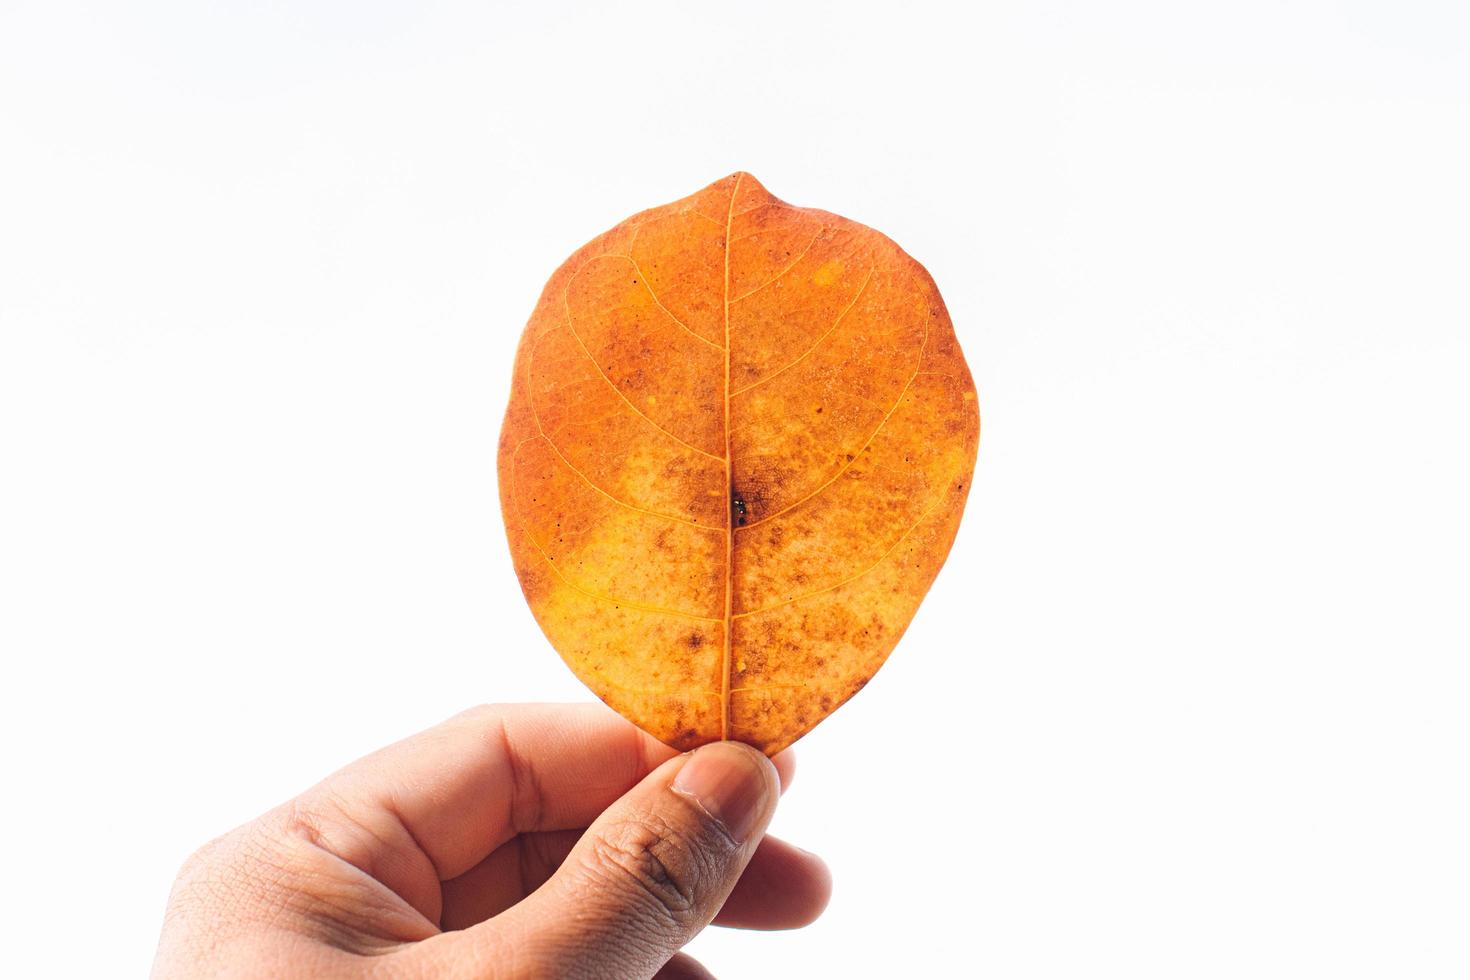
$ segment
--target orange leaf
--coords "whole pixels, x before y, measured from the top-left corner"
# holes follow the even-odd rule
[[[499,453],[501,499],[515,566],[532,613],[569,666],[599,697],[653,735],[681,750],[724,737],[744,741],[772,754],[798,739],[865,684],[897,643],[950,550],[970,484],[980,426],[974,388],[943,303],[927,271],[883,235],[845,218],[780,202],[748,174],[736,173],[683,200],[637,214],[579,250],[551,277],[521,339]]]

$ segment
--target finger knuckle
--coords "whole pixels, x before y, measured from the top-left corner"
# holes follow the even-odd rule
[[[638,895],[658,915],[681,927],[687,927],[700,917],[700,898],[713,871],[702,855],[702,848],[685,831],[666,820],[655,816],[613,823],[594,843],[595,863],[602,873],[614,879],[615,886]]]

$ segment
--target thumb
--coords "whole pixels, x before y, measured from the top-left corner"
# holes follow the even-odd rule
[[[501,974],[568,977],[649,977],[715,917],[754,853],[774,810],[780,792],[776,769],[763,754],[741,743],[720,741],[664,763],[594,821],[555,874],[538,891],[502,915],[460,934],[477,948],[466,960],[479,963],[480,976]]]

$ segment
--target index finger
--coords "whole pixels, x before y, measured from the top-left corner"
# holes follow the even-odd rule
[[[436,727],[389,746],[345,768],[307,794],[321,793],[370,830],[384,821],[399,823],[410,840],[398,842],[422,850],[441,881],[463,874],[517,834],[534,831],[581,829],[676,751],[651,737],[602,704],[484,705],[459,714]],[[784,787],[794,768],[788,752],[774,759]],[[368,847],[388,847],[397,835],[373,830]],[[373,874],[374,869],[339,851],[340,856]],[[367,864],[382,864],[371,853],[362,855]]]

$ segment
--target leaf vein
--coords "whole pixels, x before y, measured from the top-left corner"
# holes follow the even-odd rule
[[[592,591],[574,582],[564,574],[543,548],[528,531],[524,531],[525,536],[538,551],[556,576],[567,586],[577,592],[590,598],[619,606],[646,612],[693,620],[709,622],[724,622],[719,618],[700,616],[685,612],[633,601]]]
[[[597,372],[612,389],[628,406],[633,412],[653,427],[678,443],[693,451],[709,458],[719,460],[724,458],[699,448],[684,440],[655,422],[640,410],[607,375],[590,351],[574,327],[566,288],[563,290],[563,303],[567,328]]]
[[[924,336],[919,349],[919,356],[913,373],[892,406],[857,453],[853,454],[853,459],[848,461],[830,478],[815,490],[799,500],[737,530],[747,532],[806,503],[817,496],[848,471],[897,411],[918,375],[923,362],[929,333],[929,328],[926,320]]]
[[[701,621],[724,622],[724,620],[701,616],[681,611],[606,595],[589,590],[570,579],[558,566],[531,532],[528,525],[522,523],[521,531],[526,540],[530,542],[558,578],[571,589],[590,598],[642,611]],[[518,460],[514,455],[511,462],[512,499],[519,503]],[[530,439],[521,441],[522,446]]]
[[[821,335],[797,358],[781,368],[732,393],[732,397],[749,391],[761,386],[794,367],[817,349],[821,344],[837,327],[856,304],[871,281],[876,266],[870,266],[868,273],[859,289],[847,306],[840,312],[830,327]]]
[[[830,586],[814,590],[756,610],[734,614],[736,619],[759,615],[820,595],[833,591],[859,580],[880,566],[900,547],[904,540],[928,518],[946,498],[941,494],[940,498],[928,507],[920,517],[904,531],[892,545],[871,565],[859,572]]]
[[[623,255],[612,253],[605,253],[589,257],[587,264],[597,259],[605,258],[622,259],[628,261],[632,266],[640,281],[661,311],[667,315],[672,322],[694,338],[716,350],[725,350],[722,346],[711,341],[694,331],[667,308],[652,287],[646,275],[637,261],[630,255]]]
[[[731,235],[735,204],[744,173],[737,174],[728,205],[724,237],[724,361],[723,408],[725,480],[726,540],[722,650],[721,699],[721,739],[728,739],[730,732],[730,697],[732,658],[731,628],[734,596],[733,574],[734,556],[734,526],[732,498],[734,489],[733,454],[730,439],[730,281]]]
[[[763,290],[782,278],[802,260],[809,252],[821,234],[825,230],[825,226],[820,226],[808,243],[795,258],[775,275],[760,285],[729,301],[732,305],[738,303],[752,295]]]
[[[607,491],[592,480],[569,460],[547,433],[542,432],[523,441],[513,451],[512,459],[513,463],[525,444],[538,438],[544,439],[563,465],[591,488],[614,503],[631,511],[660,519],[687,525],[708,531],[723,531],[724,529],[701,524],[693,521],[634,505]]]

